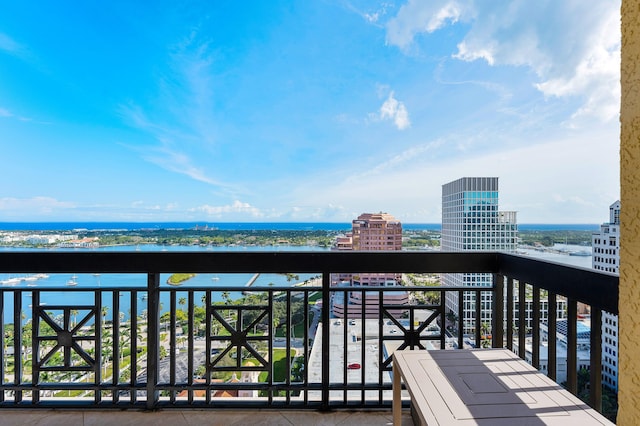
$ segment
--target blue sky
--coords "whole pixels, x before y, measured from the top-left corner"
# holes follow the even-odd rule
[[[441,185],[463,176],[499,176],[501,210],[517,210],[520,223],[600,223],[608,219],[608,206],[619,197],[619,130],[620,2],[608,0],[576,1],[409,0],[395,1],[331,0],[304,1],[102,2],[44,2],[26,1],[3,3],[0,26],[0,221],[309,221],[348,222],[362,212],[386,211],[407,223],[441,222]]]

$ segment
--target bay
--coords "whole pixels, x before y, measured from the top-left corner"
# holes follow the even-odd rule
[[[3,316],[5,323],[14,323],[13,294],[15,290],[20,290],[23,322],[31,318],[33,293],[34,288],[39,290],[40,304],[47,306],[88,306],[96,304],[96,289],[105,288],[100,294],[101,298],[98,309],[106,309],[105,320],[113,320],[114,293],[105,289],[134,287],[141,289],[136,295],[137,315],[143,315],[147,307],[146,289],[147,281],[147,274],[131,274],[116,273],[112,274],[51,274],[40,278],[35,274],[0,274],[0,290],[3,294]],[[241,296],[249,281],[253,279],[255,274],[198,274],[177,286],[172,286],[166,283],[171,274],[161,274],[161,314],[170,310],[170,290],[175,291],[177,300],[188,297],[188,292],[181,289],[208,287],[212,289],[212,302],[224,302],[223,294],[235,300]],[[177,246],[141,245],[136,247],[128,246],[115,246],[92,249],[21,249],[2,247],[0,251],[56,251],[60,252],[81,251],[120,252],[142,251],[153,252],[172,251],[181,252],[250,251],[325,251],[329,249],[315,246],[196,246]],[[313,278],[315,274],[297,274],[295,281],[283,274],[260,274],[251,285],[251,289],[288,286]],[[128,320],[131,315],[133,293],[129,291],[120,291],[118,314],[123,320]],[[196,305],[202,305],[203,291],[196,291],[194,297]],[[88,309],[80,309],[79,319]],[[62,312],[54,311],[56,315]]]
[[[0,274],[0,283],[13,279],[18,281],[0,286],[3,296],[3,315],[5,323],[13,323],[14,316],[13,301],[13,290],[21,290],[23,321],[31,317],[31,308],[34,288],[40,290],[40,303],[49,306],[87,306],[95,304],[95,288],[135,287],[141,289],[136,295],[137,315],[142,315],[147,308],[146,295],[146,274],[51,274],[46,278],[34,279],[35,274]],[[182,283],[179,287],[173,287],[167,284],[167,280],[171,274],[161,274],[161,281],[161,313],[168,312],[170,305],[170,289],[175,290],[177,300],[188,297],[187,292],[181,289],[208,287],[215,291],[211,292],[213,302],[224,302],[223,293],[227,290],[231,299],[239,298],[254,274],[199,274]],[[102,247],[91,251],[114,251],[118,252],[137,251],[159,252],[164,251],[188,252],[227,251],[325,251],[329,249],[315,246],[196,246],[178,246],[142,245],[137,247],[123,246]],[[531,248],[519,248],[517,253],[540,259],[591,269],[591,256],[570,256],[568,252],[590,249],[590,247],[557,244],[550,250],[535,250]],[[115,313],[126,321],[131,315],[132,293],[128,291],[120,292],[118,313],[113,312],[113,291],[100,292],[101,301],[99,305],[107,310],[105,319],[112,320]],[[295,284],[282,274],[260,274],[252,285],[254,289],[263,288],[289,286]],[[66,252],[83,249],[21,249],[2,247],[0,251],[62,251]],[[313,278],[315,274],[299,274],[297,283]],[[197,291],[194,296],[195,303],[201,305],[204,292]],[[68,285],[70,281],[75,282],[73,286]]]

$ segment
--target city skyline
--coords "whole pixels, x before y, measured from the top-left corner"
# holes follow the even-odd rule
[[[619,196],[619,131],[620,1],[603,1],[569,4],[552,2],[496,4],[454,0],[378,2],[329,0],[321,2],[247,2],[135,5],[117,1],[104,5],[7,3],[0,18],[0,151],[4,160],[0,169],[0,221],[68,221],[347,222],[364,211],[391,211],[403,223],[435,223],[441,220],[441,185],[462,176],[500,176],[501,209],[517,211],[520,223],[601,223],[603,209]]]

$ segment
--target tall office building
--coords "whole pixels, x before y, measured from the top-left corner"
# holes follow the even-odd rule
[[[620,246],[620,202],[619,200],[610,205],[610,213],[609,222],[601,225],[600,230],[592,235],[592,265],[594,269],[619,274]],[[603,312],[602,319],[602,383],[617,392],[618,384],[618,316],[607,312]]]
[[[498,211],[498,177],[464,177],[446,184],[442,186],[442,218],[441,251],[515,251],[517,246],[517,233],[516,212]],[[474,332],[475,316],[475,295],[466,292],[461,302],[456,294],[449,292],[445,304],[447,310],[457,315],[459,303],[463,303],[463,325],[465,334]],[[460,273],[458,274],[443,274],[442,280],[444,286],[492,286],[492,275],[485,273]],[[489,292],[483,292],[481,298],[481,323],[491,323],[492,297]]]
[[[352,231],[343,236],[337,237],[333,249],[341,251],[402,251],[402,227],[401,222],[388,213],[366,213],[362,214],[352,221]],[[378,315],[378,292],[370,292],[354,291],[347,294],[347,302],[345,306],[344,294],[338,292],[334,294],[333,311],[334,316],[341,318],[345,316],[345,308],[348,309],[347,317],[360,317],[363,303],[366,317],[373,317]],[[347,287],[388,286],[397,286],[401,284],[402,274],[384,273],[362,273],[360,274],[331,274],[332,285]],[[384,293],[384,304],[408,304],[408,295],[406,291]]]

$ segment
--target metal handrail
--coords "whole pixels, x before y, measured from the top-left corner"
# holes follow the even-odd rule
[[[515,337],[510,321],[523,323],[524,316],[515,314],[514,298],[524,295],[524,286],[532,289],[533,300],[539,308],[541,291],[549,292],[549,301],[564,297],[568,302],[571,323],[575,323],[574,302],[590,304],[597,322],[602,310],[617,314],[618,279],[616,275],[499,252],[111,252],[56,252],[10,251],[0,253],[0,273],[130,273],[147,275],[147,285],[108,288],[0,288],[1,331],[4,336],[10,322],[4,322],[5,304],[12,302],[12,323],[22,324],[23,297],[28,294],[38,295],[53,291],[70,292],[94,292],[94,322],[110,331],[102,333],[96,326],[95,362],[89,369],[94,378],[92,383],[47,383],[40,376],[48,369],[36,362],[27,376],[21,350],[15,350],[13,355],[0,352],[0,367],[4,377],[7,372],[5,365],[13,361],[15,378],[0,383],[0,406],[40,406],[110,406],[122,408],[143,405],[150,409],[165,406],[268,406],[325,408],[348,406],[389,406],[390,383],[385,382],[385,368],[380,367],[376,382],[366,382],[364,355],[358,379],[353,382],[344,362],[341,381],[332,381],[330,372],[336,365],[327,347],[333,341],[330,306],[333,294],[343,292],[390,292],[399,288],[331,288],[331,273],[488,273],[494,276],[493,287],[403,287],[409,293],[437,291],[441,303],[436,306],[415,304],[407,312],[411,319],[417,309],[434,312],[433,317],[443,328],[446,323],[444,301],[447,294],[471,291],[478,302],[481,292],[491,292],[494,297],[491,346],[512,348],[516,338],[523,358],[527,327],[519,326]],[[264,321],[271,326],[274,322],[274,304],[284,298],[288,318],[285,325],[285,350],[292,349],[292,307],[297,294],[307,302],[311,294],[320,292],[322,307],[315,312],[323,326],[319,338],[324,343],[320,359],[321,375],[319,380],[311,379],[308,369],[303,370],[302,381],[273,381],[273,362],[263,368],[270,377],[258,384],[214,383],[209,374],[203,384],[190,377],[182,382],[176,379],[176,355],[179,346],[174,327],[169,331],[170,380],[165,384],[158,370],[164,345],[160,341],[161,295],[170,295],[170,320],[176,324],[178,292],[188,297],[186,327],[192,331],[196,328],[195,312],[199,307],[196,294],[204,293],[207,324],[206,347],[208,372],[217,368],[212,357],[212,321],[217,321],[219,307],[212,302],[214,294],[239,289],[221,286],[176,288],[160,285],[160,273],[316,273],[322,276],[321,285],[307,288],[274,287],[250,289],[266,294]],[[103,297],[117,306],[123,294],[134,311],[139,309],[138,295],[146,294],[147,319],[140,322],[134,314],[127,326],[134,337],[130,346],[133,366],[127,367],[114,358],[111,365],[116,376],[128,368],[137,374],[145,370],[144,383],[134,378],[128,382],[106,380],[101,371],[103,349],[110,349],[111,357],[126,350],[118,342],[123,324],[114,314],[108,322],[98,314]],[[362,322],[361,337],[378,335],[380,365],[385,357],[383,346],[394,342],[418,344],[426,338],[414,323],[400,328],[401,334],[383,337],[382,322],[375,332],[368,331]],[[33,306],[32,337],[31,354],[38,354],[46,342],[40,335],[39,323],[50,321],[46,316],[47,306]],[[213,389],[237,392],[247,388],[266,396],[262,398],[217,399],[208,392],[203,400],[197,393]],[[69,391],[80,388],[89,389],[91,398],[84,400],[44,397],[56,389]],[[66,324],[56,337],[67,360],[73,337]],[[194,373],[195,339],[193,331],[187,337],[188,373]],[[307,341],[313,338],[305,327],[301,358],[307,367],[311,361]],[[378,297],[378,313],[393,320],[393,306],[388,306]],[[340,327],[345,362],[349,327],[346,318]],[[241,345],[248,340],[241,330],[232,329],[230,342]],[[476,302],[474,342],[480,342],[480,308]],[[575,334],[570,332],[568,363],[575,363]],[[14,348],[23,346],[25,337],[15,332],[11,340]],[[464,345],[462,322],[458,320],[456,346]],[[440,335],[431,338],[443,348],[447,337],[442,330]],[[137,326],[146,326],[144,343],[138,341]],[[599,367],[600,350],[592,351],[592,365]],[[307,303],[303,315],[305,324],[309,324],[312,315]],[[294,357],[286,355],[284,361],[290,373],[294,364]],[[274,339],[268,338],[267,349],[269,356],[274,355]],[[549,307],[549,326],[556,323],[555,309]],[[568,389],[575,388],[575,374],[568,374]],[[539,345],[539,327],[534,325],[534,346]],[[599,388],[600,376],[594,372],[591,385]],[[555,365],[555,350],[549,350],[549,365]],[[597,408],[601,402],[597,391],[591,402]],[[534,348],[532,364],[539,363],[539,355]],[[178,396],[182,389],[188,393],[186,399]],[[102,340],[112,330],[111,340]],[[555,375],[555,368],[549,368],[549,375]],[[360,316],[367,315],[362,304]],[[70,322],[68,306],[65,321]],[[360,396],[352,399],[354,390]],[[595,333],[596,344],[600,333]]]

